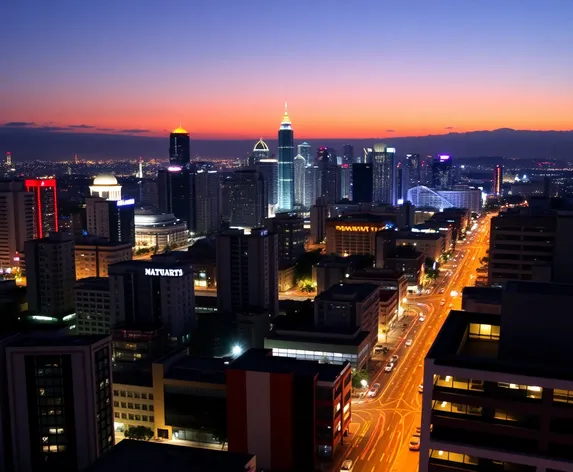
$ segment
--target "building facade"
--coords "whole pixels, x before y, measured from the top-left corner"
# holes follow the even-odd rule
[[[278,163],[279,167],[278,198],[278,211],[292,211],[294,204],[294,135],[290,118],[287,112],[285,104],[285,112],[278,133]]]
[[[131,243],[119,243],[110,242],[105,239],[91,238],[84,238],[76,241],[75,246],[75,259],[76,279],[81,279],[91,277],[108,277],[108,266],[115,263],[124,261],[131,260],[133,251]]]
[[[56,179],[26,179],[24,182],[26,190],[33,193],[35,202],[34,209],[34,238],[39,239],[45,237],[51,232],[57,232],[59,228],[57,189]]]
[[[245,228],[254,228],[262,226],[264,220],[268,215],[268,194],[263,175],[254,170],[238,170],[223,180],[221,192],[222,198],[222,218],[225,223],[232,227]]]
[[[171,166],[175,166],[186,167],[190,162],[190,137],[188,131],[180,126],[172,131],[169,138],[169,161]]]
[[[91,277],[79,280],[75,285],[74,290],[76,320],[75,334],[82,335],[109,334],[111,325],[111,303],[109,278],[105,277]]]
[[[395,203],[395,186],[396,182],[395,171],[396,166],[395,159],[395,148],[388,147],[384,144],[378,143],[374,145],[372,156],[373,190],[373,194],[372,201],[391,205]]]

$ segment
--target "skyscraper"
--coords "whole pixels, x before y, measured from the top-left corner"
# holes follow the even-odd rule
[[[287,112],[287,108],[285,103],[285,110],[278,134],[278,144],[279,148],[278,153],[279,175],[278,198],[278,211],[290,211],[293,209],[294,197],[294,134],[292,129],[290,117]]]
[[[372,163],[373,148],[363,148],[363,153],[362,160],[359,162],[362,163],[368,164]]]
[[[352,183],[353,191],[352,200],[359,203],[366,202],[372,202],[373,192],[373,173],[372,164],[358,163],[352,164]]]
[[[391,204],[395,204],[395,148],[388,147],[382,143],[376,143],[374,147],[372,154],[373,184],[373,202],[380,203]]]
[[[161,213],[173,213],[176,218],[186,222],[189,231],[195,232],[195,201],[194,174],[190,169],[177,166],[171,166],[166,169],[159,169],[157,182],[158,192],[159,209]]]
[[[188,131],[181,127],[179,127],[170,132],[169,159],[170,165],[184,167],[190,163],[190,137]]]
[[[273,158],[265,158],[260,160],[252,167],[262,175],[265,182],[265,188],[267,204],[268,206],[266,216],[273,217],[276,211],[278,202],[278,175],[279,169],[278,160]]]
[[[267,216],[268,206],[268,201],[266,188],[263,176],[255,170],[238,170],[223,180],[221,185],[222,205],[222,219],[228,224],[233,227],[239,227],[254,228],[262,226],[264,220]]]
[[[498,197],[502,195],[503,170],[503,169],[502,165],[497,164],[494,169],[493,188],[493,194]]]
[[[405,168],[407,176],[406,183],[407,186],[406,191],[421,184],[421,162],[419,154],[406,154],[406,161]]]
[[[320,197],[322,186],[322,175],[319,166],[315,165],[308,165],[305,169],[305,200],[304,207],[309,208],[316,204],[316,199]]]
[[[112,242],[117,242],[135,244],[134,199],[111,201],[96,197],[88,197],[86,200],[86,212],[87,228],[88,234],[105,238]]]
[[[278,314],[278,236],[264,228],[260,228],[251,231],[251,235],[246,235],[243,230],[231,230],[220,234],[217,238],[217,262],[216,266],[217,276],[217,292],[218,310],[223,313],[242,312],[252,310],[265,310],[272,314]]]
[[[341,198],[352,199],[352,164],[345,163],[340,166],[340,178],[341,190],[340,192]]]
[[[453,172],[451,155],[439,155],[432,161],[432,174],[433,188],[443,190],[448,190],[452,188],[453,184]]]
[[[395,192],[395,200],[400,204],[402,204],[404,200],[406,195],[404,187],[405,187],[405,174],[404,167],[402,162],[398,162],[395,169],[396,173]]]
[[[308,166],[312,164],[312,156],[311,145],[306,142],[303,142],[297,146],[298,154],[302,156],[305,160]]]
[[[324,162],[329,162],[330,159],[329,154],[329,150],[327,147],[323,146],[317,149],[315,164],[319,165]]]
[[[208,170],[200,169],[195,175],[195,192],[196,222],[195,229],[197,234],[211,234],[216,233],[219,229],[221,221],[220,202],[220,182],[219,173],[214,170]]]
[[[297,207],[305,207],[305,175],[306,161],[304,157],[299,153],[294,160],[294,185],[295,189],[294,198],[294,205]],[[300,150],[300,144],[299,147]]]
[[[258,163],[262,159],[268,159],[271,157],[269,148],[267,144],[261,138],[254,146],[252,154],[252,158],[250,164],[254,164]]]
[[[42,238],[52,232],[57,232],[59,227],[58,216],[57,190],[56,179],[26,179],[24,183],[27,191],[32,191],[34,194],[35,206],[34,210],[35,228],[35,238]]]
[[[353,165],[354,161],[354,149],[352,145],[351,144],[347,144],[343,146],[343,164]]]

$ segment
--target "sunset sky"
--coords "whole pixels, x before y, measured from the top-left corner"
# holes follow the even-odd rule
[[[51,127],[94,132],[160,135],[181,124],[196,138],[246,138],[276,135],[286,99],[297,137],[350,138],[421,135],[506,127],[519,129],[556,130],[573,129],[573,0],[264,0],[55,0],[19,0],[0,4],[0,125]]]

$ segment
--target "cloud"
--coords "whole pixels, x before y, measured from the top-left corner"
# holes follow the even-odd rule
[[[36,124],[33,122],[7,122],[3,124],[0,126],[7,127],[26,127],[33,126]]]
[[[96,128],[97,131],[104,131],[108,132],[113,131],[117,131],[113,128]]]
[[[452,126],[448,126],[448,127],[443,128],[446,130],[451,130],[456,129]]]
[[[119,130],[117,131],[121,133],[136,134],[143,133],[147,133],[150,131],[146,129],[124,129],[123,130]]]
[[[69,131],[69,129],[68,127],[48,126],[43,126],[39,127],[35,127],[35,129],[51,132],[49,131]]]
[[[68,128],[75,129],[93,129],[94,127],[94,126],[82,124],[78,124],[80,125],[68,125]]]
[[[386,132],[389,133],[393,133],[396,131],[392,129],[387,129]]]

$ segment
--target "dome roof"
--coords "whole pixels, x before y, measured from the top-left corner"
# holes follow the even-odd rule
[[[268,151],[269,149],[267,144],[261,138],[255,145],[253,150],[256,151]]]
[[[96,186],[113,186],[118,185],[118,181],[117,181],[116,177],[110,174],[100,174],[94,178],[93,185]]]
[[[173,134],[189,134],[188,131],[180,126],[179,127],[175,129],[170,133]]]

